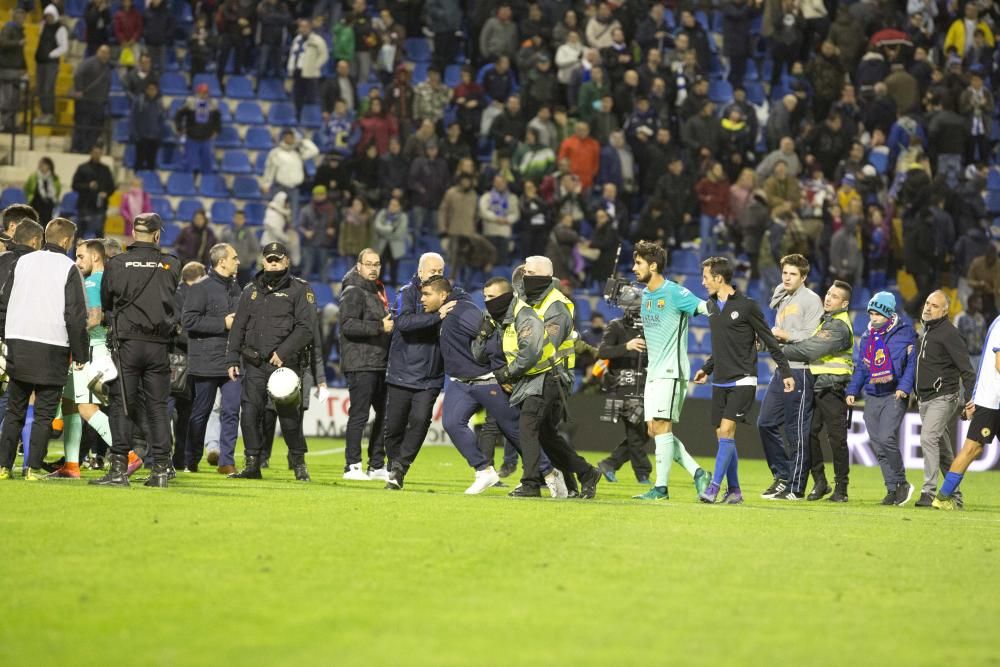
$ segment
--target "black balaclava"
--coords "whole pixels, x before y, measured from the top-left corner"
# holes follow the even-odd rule
[[[525,275],[523,278],[524,291],[528,301],[533,302],[538,300],[552,284],[552,276],[541,276]]]
[[[513,291],[500,295],[490,300],[485,302],[486,308],[492,318],[498,322],[502,321],[507,311],[515,296]]]

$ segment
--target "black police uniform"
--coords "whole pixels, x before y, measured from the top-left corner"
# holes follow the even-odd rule
[[[639,381],[640,376],[637,372],[645,369],[647,358],[645,354],[626,349],[626,343],[643,335],[632,317],[611,320],[606,329],[597,356],[610,362],[604,378],[604,387],[619,400],[624,401],[618,416],[624,425],[625,437],[609,456],[600,462],[599,467],[603,474],[608,470],[617,472],[630,458],[634,473],[640,482],[648,481],[653,468],[645,448],[649,439],[643,413],[643,385]]]
[[[246,467],[232,476],[242,478],[260,478],[260,458],[264,448],[263,419],[268,400],[267,383],[270,376],[277,368],[269,362],[275,352],[283,364],[301,377],[308,368],[309,356],[303,354],[313,342],[316,323],[315,297],[307,281],[292,276],[287,270],[277,276],[270,276],[263,270],[244,288],[229,337],[227,352],[227,367],[242,367],[241,423],[246,453]],[[289,449],[289,458],[298,479],[309,479],[304,464],[306,444],[302,431],[300,408],[289,411],[279,407],[278,414],[283,436]],[[264,247],[264,255],[275,254],[287,255],[287,250],[278,243]]]
[[[128,454],[131,448],[132,420],[138,418],[138,410],[146,410],[143,423],[150,452],[154,460],[152,473],[145,485],[166,487],[170,471],[171,451],[170,425],[167,404],[170,392],[169,346],[178,326],[179,317],[174,296],[180,277],[180,261],[175,255],[151,242],[135,241],[122,253],[110,259],[106,265],[101,286],[101,300],[109,330],[109,349],[118,368],[119,378],[108,386],[110,427],[112,432],[111,467],[106,476],[91,483],[126,487],[129,481],[125,475]],[[140,232],[154,232],[161,229],[163,223],[156,213],[137,215],[133,227]],[[136,399],[141,393],[143,398],[141,408]]]

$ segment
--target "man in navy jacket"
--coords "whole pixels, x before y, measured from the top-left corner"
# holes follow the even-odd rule
[[[430,426],[434,405],[444,383],[444,368],[439,341],[441,322],[454,305],[449,304],[437,312],[425,312],[421,302],[421,286],[423,282],[444,274],[444,260],[438,253],[425,253],[419,260],[417,271],[410,283],[401,288],[397,297],[395,323],[390,344],[387,372],[387,393],[385,417],[384,443],[389,462],[389,472],[386,489],[400,489],[405,475],[420,449]]]
[[[226,475],[235,473],[235,451],[240,411],[241,377],[234,381],[229,378],[226,363],[226,351],[229,332],[233,323],[241,292],[236,280],[240,259],[235,249],[228,244],[220,243],[210,249],[211,268],[206,277],[191,286],[185,299],[182,314],[182,325],[188,336],[189,374],[193,379],[194,397],[188,429],[184,465],[188,470],[195,471],[202,455],[207,425],[213,408],[217,392],[221,392],[221,429],[218,452],[211,451],[208,457],[209,465],[218,465],[218,472]]]

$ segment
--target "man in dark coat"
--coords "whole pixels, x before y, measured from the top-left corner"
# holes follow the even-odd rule
[[[102,162],[103,150],[101,144],[94,144],[90,150],[90,160],[79,165],[72,179],[72,188],[78,195],[77,212],[81,238],[92,234],[96,237],[102,237],[108,205],[108,199],[115,189],[115,184],[110,168]]]
[[[218,451],[209,452],[208,459],[209,465],[218,465],[218,473],[227,475],[235,472],[235,449],[239,422],[241,383],[240,378],[232,382],[228,376],[225,357],[229,331],[232,327],[240,297],[240,289],[236,281],[240,259],[234,247],[224,243],[213,246],[210,251],[212,266],[206,277],[190,287],[185,298],[181,322],[188,336],[188,371],[193,380],[194,397],[186,442],[184,468],[196,471],[202,454],[206,429],[217,394],[221,392],[221,429]]]
[[[724,55],[729,58],[730,66],[728,80],[734,88],[743,84],[747,63],[752,54],[753,42],[751,35],[751,25],[762,4],[762,0],[730,0],[722,6],[723,22],[723,45]]]

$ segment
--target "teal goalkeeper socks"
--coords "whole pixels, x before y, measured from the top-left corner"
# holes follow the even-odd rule
[[[675,456],[674,451],[675,446],[674,441],[674,437],[672,433],[667,433],[654,436],[655,450],[656,472],[656,479],[655,486],[660,487],[668,487],[670,469]]]
[[[103,411],[97,411],[87,422],[98,434],[105,443],[110,447],[112,444],[112,437],[110,429],[109,417]]]
[[[675,436],[673,436],[674,446],[673,460],[681,464],[688,473],[693,477],[700,468],[700,466],[689,454],[681,441]]]
[[[78,413],[64,415],[64,420],[63,437],[65,460],[69,463],[79,463],[79,456],[82,433],[82,420]]]

